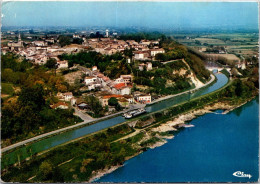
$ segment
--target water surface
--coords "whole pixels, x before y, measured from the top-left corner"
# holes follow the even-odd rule
[[[258,181],[258,155],[259,145],[258,141],[259,133],[259,101],[258,98],[225,115],[212,113],[201,116],[191,121],[191,124],[196,126],[192,128],[187,128],[181,131],[172,139],[162,146],[154,149],[151,149],[127,161],[124,166],[98,180],[98,182],[254,182]],[[237,171],[241,171],[247,174],[251,174],[252,178],[239,178],[232,175]]]

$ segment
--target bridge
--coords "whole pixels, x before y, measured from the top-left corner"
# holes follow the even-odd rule
[[[218,72],[224,69],[223,67],[208,67],[206,66],[207,69],[211,71],[215,71]]]
[[[231,68],[225,66],[217,62],[211,61],[206,61],[205,66],[208,70],[212,71],[216,71],[218,72],[224,69],[226,69],[230,74]]]

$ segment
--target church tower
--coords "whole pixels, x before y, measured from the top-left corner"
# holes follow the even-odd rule
[[[19,42],[23,41],[21,39],[21,34],[19,32],[18,38],[18,42]]]
[[[23,47],[23,45],[24,47],[23,42],[21,38],[21,34],[19,32],[18,39],[18,43],[19,47]]]

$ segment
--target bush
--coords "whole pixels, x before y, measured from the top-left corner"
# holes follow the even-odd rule
[[[4,94],[13,95],[14,92],[13,85],[8,83],[2,83],[1,86],[2,84],[2,88],[1,93]]]

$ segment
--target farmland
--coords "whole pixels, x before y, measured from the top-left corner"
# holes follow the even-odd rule
[[[225,50],[225,54],[234,54],[239,57],[241,57],[241,56],[245,58],[247,57],[258,56],[258,34],[256,33],[216,33],[214,34],[174,34],[175,39],[180,42],[186,45],[197,49],[204,52],[206,49],[214,47],[223,47]]]

